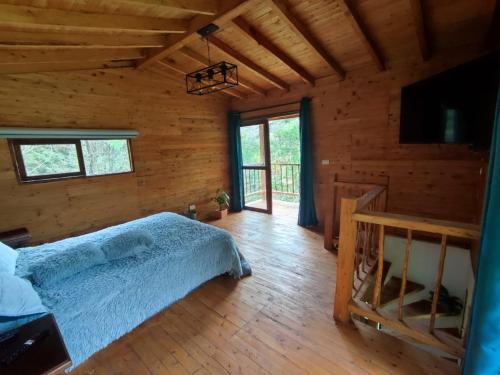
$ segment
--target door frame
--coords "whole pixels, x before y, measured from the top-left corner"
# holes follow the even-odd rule
[[[264,166],[248,166],[242,165],[243,175],[245,170],[256,170],[265,171],[266,187],[266,198],[267,208],[265,209],[247,206],[245,200],[245,191],[244,189],[245,185],[243,180],[243,209],[270,214],[272,214],[272,191],[271,168],[270,146],[269,131],[269,122],[267,118],[262,118],[258,119],[254,119],[243,121],[240,127],[262,125],[264,130]]]

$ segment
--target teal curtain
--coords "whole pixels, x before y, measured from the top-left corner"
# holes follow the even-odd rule
[[[487,375],[500,374],[500,90],[497,102],[496,116],[491,149],[488,182],[486,189],[485,206],[483,215],[481,244],[476,275],[475,295],[474,296],[467,349],[462,372],[465,375]]]
[[[238,212],[242,210],[243,204],[243,180],[242,157],[241,140],[240,133],[241,117],[239,112],[229,112],[228,115],[229,139],[230,147],[230,169],[232,185],[230,207],[231,211]]]
[[[300,106],[300,149],[301,153],[300,160],[300,199],[298,225],[306,227],[312,227],[318,224],[316,213],[314,198],[313,173],[313,163],[312,140],[311,131],[310,98],[305,97],[301,99]]]

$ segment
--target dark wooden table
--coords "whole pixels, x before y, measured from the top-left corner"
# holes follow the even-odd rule
[[[71,361],[53,315],[49,314],[17,328],[17,335],[13,338],[7,341],[0,343],[0,353],[5,353],[13,350],[37,333],[46,330],[49,332],[48,336],[36,343],[29,349],[8,365],[0,364],[0,374],[5,375],[35,375],[46,374],[50,375],[63,374],[65,369],[71,366]]]

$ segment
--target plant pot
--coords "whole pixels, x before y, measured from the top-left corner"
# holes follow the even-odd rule
[[[227,216],[228,214],[228,209],[222,209],[224,210],[219,210],[215,211],[214,216],[215,219],[221,219]]]

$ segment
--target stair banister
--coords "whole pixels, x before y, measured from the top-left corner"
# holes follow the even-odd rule
[[[479,225],[419,217],[385,212],[387,208],[387,187],[374,185],[370,190],[365,192],[356,198],[342,198],[340,208],[340,233],[337,263],[337,278],[334,309],[334,318],[340,322],[350,322],[351,313],[378,323],[390,330],[396,331],[410,339],[431,346],[458,358],[463,356],[464,350],[462,340],[451,340],[441,331],[435,329],[440,292],[446,256],[447,238],[452,237],[478,241],[480,237]],[[430,308],[430,323],[428,329],[423,330],[416,326],[409,325],[404,319],[405,296],[408,292],[410,282],[407,278],[410,254],[414,231],[441,235],[441,246],[434,287],[434,293]],[[398,296],[399,301],[398,314],[392,317],[390,311],[384,311],[381,302],[386,268],[384,264],[384,242],[385,234],[394,228],[405,229],[407,234],[402,273]],[[366,293],[370,302],[358,303],[357,297],[360,292]],[[372,291],[368,292],[371,287],[366,288],[366,282],[373,273],[375,280]],[[335,198],[329,207],[330,215],[329,222],[334,221]],[[351,187],[357,184],[341,182],[333,180],[332,185],[345,185]]]

